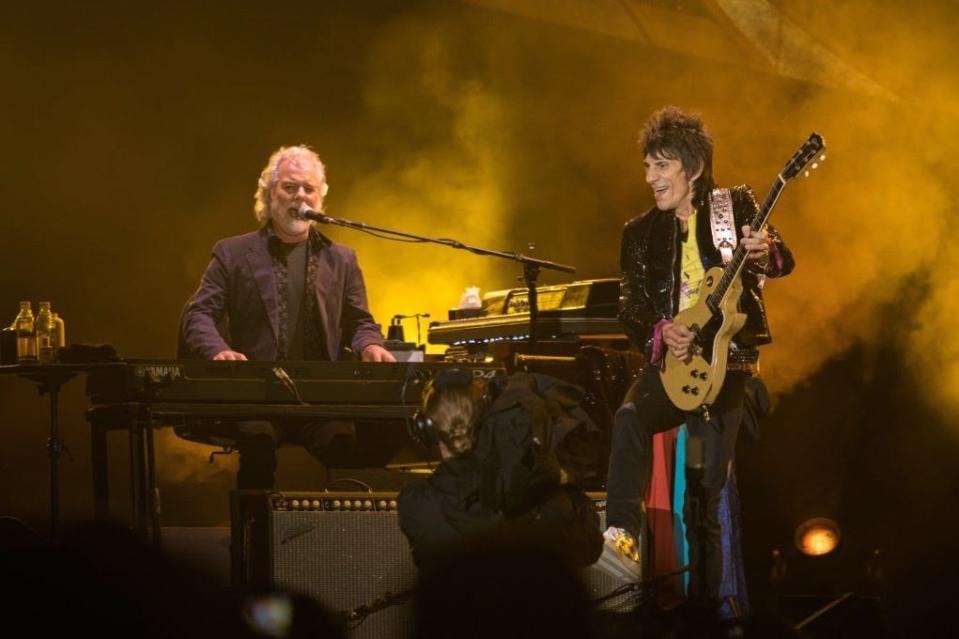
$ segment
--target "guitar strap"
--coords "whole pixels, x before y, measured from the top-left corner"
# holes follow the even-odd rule
[[[724,263],[730,263],[737,245],[734,216],[730,190],[717,188],[711,191],[711,210],[710,221],[714,245],[720,253]]]

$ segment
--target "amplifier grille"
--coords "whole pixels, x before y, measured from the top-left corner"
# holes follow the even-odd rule
[[[233,579],[235,584],[260,587],[275,586],[316,599],[332,612],[345,612],[374,602],[388,593],[395,595],[413,587],[416,579],[416,569],[406,540],[399,528],[395,507],[396,493],[281,493],[262,491],[233,491]],[[411,604],[407,603],[386,608],[372,614],[350,631],[349,636],[354,639],[384,637],[401,638],[409,635],[412,618]],[[588,568],[583,577],[591,596],[598,598],[613,591],[621,583],[595,568]],[[600,515],[601,527],[605,529],[605,494],[595,492],[592,496]]]

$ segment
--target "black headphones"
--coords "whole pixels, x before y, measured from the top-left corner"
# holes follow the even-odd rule
[[[425,386],[420,407],[407,423],[408,433],[412,439],[425,448],[430,448],[439,445],[438,430],[432,420],[425,412],[424,408],[427,401],[434,391],[460,386],[465,387],[471,385],[474,378],[473,370],[461,368],[449,368],[441,371]],[[489,405],[489,389],[484,394],[484,406]]]

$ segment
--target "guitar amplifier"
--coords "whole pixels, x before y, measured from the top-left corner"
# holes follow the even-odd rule
[[[347,622],[348,636],[355,639],[380,637],[401,638],[411,635],[412,607],[403,595],[415,586],[417,573],[406,538],[400,531],[396,508],[396,492],[309,492],[233,491],[231,498],[232,541],[231,546],[232,579],[233,585],[249,589],[276,588],[314,598],[341,620],[345,613],[365,606],[379,609],[360,621]],[[584,579],[591,597],[601,598],[622,584],[594,566],[584,571]],[[601,527],[605,530],[605,493],[590,493],[600,515]]]

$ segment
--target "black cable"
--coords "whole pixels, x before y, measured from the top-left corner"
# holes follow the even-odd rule
[[[348,628],[353,629],[357,627],[371,615],[381,610],[394,606],[403,604],[415,594],[415,588],[410,588],[394,594],[388,591],[370,603],[361,605],[351,610],[337,613],[336,616],[340,618]]]
[[[627,583],[618,587],[611,592],[595,599],[591,602],[594,606],[598,606],[608,601],[617,597],[633,593],[639,593],[640,598],[648,594],[664,582],[674,577],[676,577],[688,572],[690,567],[687,565],[676,570],[665,574],[656,576],[643,581]]]

